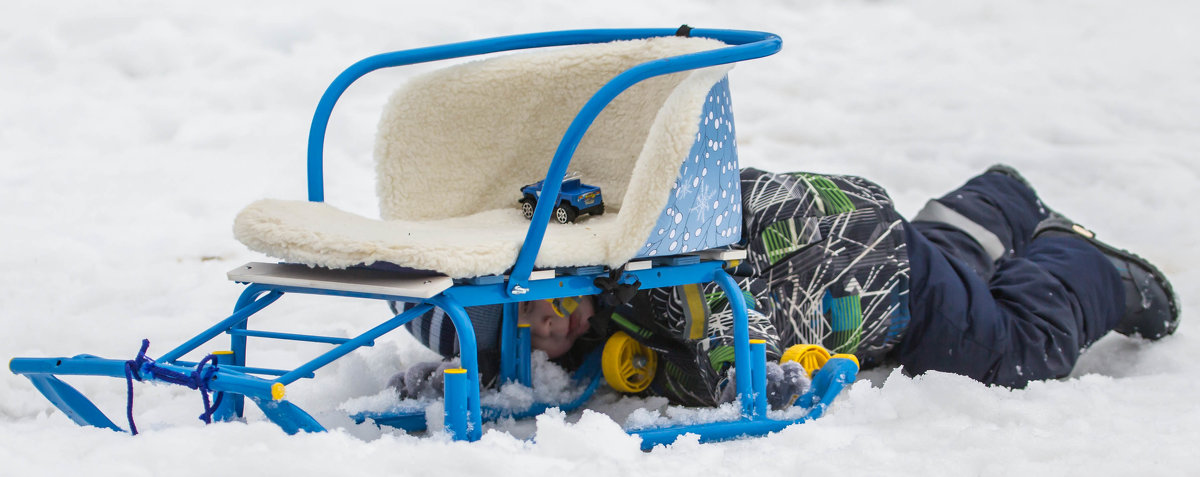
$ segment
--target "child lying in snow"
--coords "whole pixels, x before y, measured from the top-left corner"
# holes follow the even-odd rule
[[[775,174],[749,168],[741,172],[744,231],[739,247],[748,250],[748,258],[730,271],[745,294],[750,308],[750,338],[767,340],[769,402],[776,408],[790,405],[789,398],[807,386],[807,376],[796,363],[773,364],[788,346],[804,343],[819,344],[834,352],[855,354],[865,369],[890,359],[913,375],[932,370],[959,373],[988,384],[1022,387],[1030,381],[1067,376],[1083,350],[1110,330],[1154,340],[1175,332],[1180,306],[1166,277],[1144,259],[1096,240],[1091,232],[1043,205],[1025,179],[1008,166],[995,166],[944,197],[931,201],[910,223],[899,217],[882,187],[858,177],[799,173]],[[639,291],[628,303],[618,303],[610,296],[580,297],[574,310],[562,313],[551,300],[522,303],[519,322],[532,324],[533,346],[566,367],[575,366],[614,331],[621,330],[658,352],[661,363],[649,391],[684,405],[713,405],[731,399],[732,311],[715,283]],[[479,341],[481,373],[485,384],[494,380],[499,337],[500,305],[467,308]],[[458,354],[452,325],[438,309],[406,325],[418,339],[447,358]],[[439,363],[416,365],[391,381],[403,396],[441,393]]]

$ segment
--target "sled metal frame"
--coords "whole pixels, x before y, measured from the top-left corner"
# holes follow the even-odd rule
[[[285,399],[285,386],[299,379],[314,377],[317,370],[381,337],[436,306],[446,312],[455,327],[459,342],[461,368],[445,375],[445,428],[455,439],[473,441],[481,438],[483,418],[532,416],[550,407],[574,408],[586,401],[599,382],[598,363],[585,365],[574,377],[587,387],[572,403],[537,403],[523,411],[481,409],[476,339],[464,307],[505,303],[502,326],[500,380],[529,384],[529,334],[516,326],[517,302],[601,293],[592,281],[610,273],[602,267],[579,267],[562,274],[533,270],[548,224],[553,204],[538,202],[517,261],[507,275],[452,281],[448,277],[376,270],[322,270],[296,282],[301,265],[248,264],[229,273],[232,280],[247,283],[230,316],[156,359],[157,368],[188,374],[196,364],[180,358],[221,335],[230,335],[229,351],[217,355],[217,364],[205,384],[213,392],[225,395],[213,418],[226,421],[244,415],[244,398],[250,398],[268,418],[289,433],[325,430],[313,417]],[[690,257],[667,257],[628,263],[618,278],[621,284],[640,282],[645,289],[715,281],[729,298],[734,316],[734,345],[740,420],[688,426],[630,431],[642,438],[645,449],[690,432],[707,441],[770,433],[794,423],[817,418],[846,383],[853,381],[857,367],[834,360],[819,372],[810,391],[797,404],[809,410],[800,419],[780,420],[768,418],[765,391],[765,351],[763,345],[749,343],[746,304],[737,283],[724,271],[728,258],[720,251],[709,251]],[[360,60],[338,75],[321,97],[310,128],[307,165],[309,201],[323,202],[323,146],[329,117],[338,99],[354,81],[370,72],[384,68],[506,51],[677,35],[677,29],[612,29],[559,31],[501,37],[386,53]],[[776,53],[782,46],[778,35],[752,31],[691,29],[690,36],[717,39],[730,46],[644,62],[614,77],[588,100],[566,130],[544,179],[543,193],[556,197],[576,146],[599,113],[623,91],[642,80],[671,73],[759,58]],[[352,338],[308,335],[248,329],[248,318],[290,293],[338,296],[412,303],[416,306]],[[82,394],[56,376],[64,375],[126,377],[127,361],[82,355],[66,358],[12,358],[9,370],[26,377],[58,408],[78,424],[122,430]],[[331,344],[334,348],[290,370],[247,367],[247,341],[250,337]],[[423,416],[403,412],[387,414],[360,414],[354,418],[411,429],[424,428]],[[139,380],[162,380],[143,365]],[[425,281],[414,288],[384,283],[390,281]],[[256,275],[246,272],[257,266]]]

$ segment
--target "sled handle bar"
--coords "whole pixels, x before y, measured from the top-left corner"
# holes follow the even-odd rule
[[[321,97],[310,128],[307,165],[309,201],[324,202],[323,173],[323,146],[330,114],[337,101],[353,82],[370,72],[384,68],[513,50],[671,36],[686,32],[689,36],[715,39],[731,45],[722,48],[653,60],[632,67],[611,79],[588,100],[570,124],[558,146],[543,183],[543,194],[553,197],[559,193],[568,164],[584,134],[601,111],[624,90],[646,79],[672,73],[769,56],[781,50],[782,40],[772,33],[752,31],[712,29],[596,29],[547,32],[506,36],[378,54],[356,62],[337,76]],[[512,271],[507,289],[509,296],[522,294],[528,287],[528,282],[547,227],[553,203],[539,202],[535,209],[527,235]]]

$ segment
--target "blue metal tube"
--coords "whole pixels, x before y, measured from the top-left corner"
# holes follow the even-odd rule
[[[500,346],[501,350],[499,382],[503,383],[517,380],[518,359],[517,328],[519,316],[519,303],[511,302],[504,304],[501,327],[501,337]]]
[[[812,388],[818,398],[808,413],[808,417],[815,419],[821,417],[844,387],[853,383],[857,376],[858,366],[854,361],[843,358],[832,358],[819,370],[813,378]]]
[[[443,293],[430,299],[429,302],[442,309],[450,318],[454,326],[459,341],[460,359],[460,366],[466,370],[467,420],[468,424],[467,441],[477,441],[482,436],[482,417],[480,405],[480,383],[478,369],[477,343],[473,327],[465,310],[457,301]]]
[[[708,261],[695,264],[657,267],[650,269],[624,272],[631,282],[635,279],[641,282],[641,288],[646,289],[712,281],[714,272],[722,269],[724,262],[718,261]],[[597,294],[602,291],[593,285],[593,280],[599,276],[608,276],[607,272],[602,274],[562,276],[552,279],[532,281],[528,286],[529,291],[518,298],[522,301]],[[471,306],[509,302],[517,298],[508,297],[503,284],[490,284],[488,285],[459,285],[444,291],[445,295],[454,297],[462,306]]]
[[[289,370],[270,368],[250,367],[237,365],[221,364],[221,368],[245,374],[258,374],[280,376],[292,372]],[[183,367],[193,367],[199,363],[179,360],[171,363]],[[315,375],[311,373],[304,378],[313,378]]]
[[[67,358],[13,358],[10,362],[10,370],[17,374],[87,375],[125,378],[126,361],[91,357],[83,358]],[[274,382],[219,368],[207,385],[214,392],[229,392],[269,400],[273,399],[272,388]],[[156,362],[157,367],[184,374],[190,374],[195,369],[162,362]],[[154,380],[153,376],[144,375],[143,380]]]
[[[531,326],[527,324],[518,326],[517,363],[517,381],[521,384],[528,387],[532,387],[531,358]]]
[[[330,115],[338,99],[354,81],[371,72],[379,69],[454,58],[523,49],[637,39],[673,35],[676,29],[593,29],[535,33],[500,37],[385,53],[366,58],[355,63],[338,75],[323,94],[315,111],[309,134],[307,167],[309,200],[319,202],[324,201],[323,180],[323,145]],[[781,40],[773,34],[758,32],[694,29],[691,35],[717,39],[734,45],[757,41],[774,41],[776,51]]]
[[[343,344],[349,341],[349,338],[345,338],[322,336],[275,332],[257,330],[237,329],[229,329],[228,334],[235,336],[241,336],[267,338],[284,340],[336,344]],[[369,342],[364,346],[373,346],[374,342]]]
[[[310,415],[292,403],[285,400],[267,400],[259,398],[252,398],[252,401],[256,404],[267,418],[278,426],[289,435],[293,435],[301,431],[308,432],[324,432],[325,428]]]
[[[446,430],[452,434],[454,440],[469,440],[468,411],[468,378],[466,370],[460,368],[456,369],[448,369],[444,371],[444,401],[445,405],[444,412],[444,425]]]
[[[226,367],[231,370],[236,371],[246,374],[259,374],[277,376],[282,376],[292,371],[288,370],[270,368],[252,367],[243,366],[234,365]],[[315,377],[315,373],[309,373],[301,377],[306,378],[311,378]]]
[[[763,418],[767,416],[767,409],[768,405],[766,389],[766,364],[765,341],[761,340],[751,340],[749,345],[751,358],[750,363],[753,370],[752,377],[752,386],[754,393],[754,418]]]
[[[230,336],[230,349],[233,353],[232,363],[237,366],[245,366],[247,359],[247,338],[243,336]],[[234,312],[250,305],[258,296],[269,291],[260,285],[250,284],[243,292],[235,304]],[[242,395],[228,395],[224,398],[234,409],[236,416],[240,417],[244,416],[245,400]],[[246,329],[248,325],[248,318],[233,325],[230,330]]]
[[[212,420],[223,422],[230,421],[238,417],[237,408],[237,403],[232,394],[226,394],[221,397],[221,401],[216,410],[212,416]],[[237,367],[234,363],[235,355],[231,352],[223,352],[219,353],[214,353],[215,359],[215,363],[218,367],[228,369]],[[246,372],[241,369],[234,369],[235,371]]]
[[[698,435],[700,443],[726,440],[749,436],[759,436],[779,431],[791,425],[812,420],[809,416],[794,420],[781,420],[765,419],[745,420],[700,424],[696,425],[633,431],[629,433],[642,438],[641,449],[650,450],[656,445],[673,443],[679,436],[686,433]]]
[[[250,284],[239,297],[234,308],[234,313],[249,305],[261,295],[270,291],[264,285]],[[247,339],[243,336],[231,336],[231,351],[233,351],[234,357],[233,364],[238,365],[244,365],[246,361],[246,351]],[[230,328],[231,330],[246,329],[248,325],[248,317],[247,319],[235,324]]]
[[[235,372],[218,370],[209,382],[209,388],[216,392],[230,392],[261,399],[274,400],[275,396],[273,389],[275,382]],[[173,367],[167,364],[159,363],[157,365],[177,372],[190,373],[194,369],[185,367]]]
[[[736,371],[735,382],[741,406],[741,412],[744,417],[754,416],[754,400],[751,379],[753,372],[749,347],[748,318],[745,301],[740,288],[734,279],[723,270],[717,270],[714,274],[714,280],[725,293],[732,309],[734,317],[733,327],[734,335],[735,367]]]
[[[59,357],[55,358],[22,358],[18,357],[10,360],[9,367],[14,374],[43,374],[66,375],[88,375],[118,377],[125,378],[125,361],[92,357],[78,358]]]
[[[200,346],[245,320],[250,316],[271,304],[283,295],[276,291],[272,291],[263,296],[255,299],[250,303],[238,308],[233,315],[225,319],[172,350],[159,357],[160,362],[171,362]],[[242,297],[256,296],[265,290],[251,285],[243,293]],[[235,355],[239,351],[235,349]]]
[[[400,326],[401,326],[431,309],[430,304],[421,304],[404,312],[356,337],[351,339],[329,351],[298,367],[294,370],[278,378],[277,382],[289,384],[312,373],[316,370],[369,343]]]

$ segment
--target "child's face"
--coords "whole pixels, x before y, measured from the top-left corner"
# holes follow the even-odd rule
[[[520,303],[518,323],[531,325],[531,344],[533,348],[545,351],[550,358],[557,358],[568,351],[576,339],[588,331],[594,310],[591,296],[573,298],[579,304],[571,311],[558,308],[548,300],[537,300]]]

